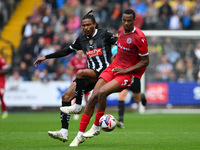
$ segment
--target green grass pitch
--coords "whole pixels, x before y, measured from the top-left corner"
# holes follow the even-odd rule
[[[71,117],[69,131],[69,138],[66,143],[50,138],[47,133],[48,130],[60,130],[60,125],[59,112],[45,112],[41,113],[10,113],[8,119],[0,119],[0,150],[62,150],[66,149],[95,150],[161,150],[200,150],[200,114],[148,114],[140,115],[134,112],[126,112],[124,121],[126,129],[121,129],[117,128],[111,132],[101,131],[100,135],[95,137],[91,139],[87,139],[84,143],[79,145],[79,147],[69,147],[69,145],[76,135],[78,130],[80,119],[77,121],[73,120],[73,116]],[[112,114],[117,120],[118,116],[116,112],[106,112],[106,114]],[[94,116],[87,128],[87,131],[91,126],[94,120]]]

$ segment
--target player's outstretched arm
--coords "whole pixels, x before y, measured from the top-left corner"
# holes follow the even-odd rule
[[[41,62],[47,59],[46,58],[45,56],[43,57],[41,57],[36,60],[33,65],[34,65],[36,68],[38,64],[40,67]]]

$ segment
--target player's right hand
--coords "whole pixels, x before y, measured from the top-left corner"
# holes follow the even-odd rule
[[[38,64],[40,67],[41,62],[47,59],[46,58],[45,56],[43,57],[41,57],[36,60],[33,64],[36,68],[37,66]]]

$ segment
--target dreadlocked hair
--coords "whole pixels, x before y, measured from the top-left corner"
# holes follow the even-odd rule
[[[91,19],[94,24],[95,22],[96,26],[95,28],[98,29],[98,24],[96,22],[95,18],[91,13],[95,12],[92,10],[90,10],[82,19],[82,20],[87,19]]]

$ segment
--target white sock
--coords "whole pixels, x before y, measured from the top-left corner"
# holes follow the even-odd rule
[[[68,129],[63,128],[62,127],[60,131],[64,134],[68,134]]]
[[[77,135],[77,136],[81,137],[82,136],[84,132],[80,132],[80,130]]]
[[[96,126],[94,123],[93,126],[91,126],[98,130],[100,130],[100,126]]]

